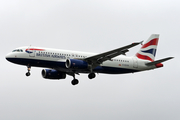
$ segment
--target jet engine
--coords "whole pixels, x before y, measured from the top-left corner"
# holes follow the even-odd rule
[[[82,60],[74,59],[67,59],[65,64],[66,68],[75,69],[88,69],[89,66],[88,63]]]
[[[50,69],[43,69],[42,72],[42,77],[48,79],[65,79],[66,77],[66,73],[60,72],[56,70]]]

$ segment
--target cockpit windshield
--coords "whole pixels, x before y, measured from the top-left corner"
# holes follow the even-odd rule
[[[17,49],[15,50],[11,51],[13,52],[23,52],[23,50],[21,49]]]

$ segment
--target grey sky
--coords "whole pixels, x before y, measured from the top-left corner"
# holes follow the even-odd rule
[[[0,86],[0,119],[3,120],[51,120],[55,120],[59,119],[68,120],[107,120],[111,119],[134,120],[171,120],[180,120],[180,87],[179,75],[180,63],[179,51],[180,11],[180,1],[176,0],[128,0],[124,1],[120,0],[75,0],[5,0],[0,0],[0,37],[1,45],[0,58],[1,67],[0,71],[1,75]],[[68,76],[65,80],[55,81],[46,80],[41,77],[41,72],[42,68],[32,68],[31,75],[28,79],[25,75],[27,69],[25,66],[21,66],[10,63],[5,60],[5,55],[16,47],[32,45],[36,46],[74,50],[78,51],[97,52],[103,52],[126,45],[133,42],[145,40],[153,33],[160,34],[160,39],[156,59],[158,59],[170,56],[174,56],[176,58],[163,64],[166,67],[155,70],[132,74],[120,75],[108,75],[100,74],[93,80],[89,80],[86,75],[76,76],[80,81],[80,85],[74,86],[70,84],[72,77]],[[127,56],[133,56],[138,50],[140,46],[131,49]]]

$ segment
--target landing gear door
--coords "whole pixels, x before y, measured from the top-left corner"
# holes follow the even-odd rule
[[[138,68],[138,61],[136,57],[133,57],[133,66],[134,68]]]

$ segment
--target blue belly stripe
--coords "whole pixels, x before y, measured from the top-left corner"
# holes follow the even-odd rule
[[[68,70],[65,66],[65,62],[55,61],[39,60],[33,59],[17,58],[7,58],[7,60],[16,64],[28,66],[26,65],[30,64],[32,66],[37,67],[52,68],[56,68],[58,67],[63,69],[63,70],[67,69]],[[94,69],[93,70],[94,72],[99,73],[113,74],[117,74],[130,73],[138,72],[138,70],[129,69],[121,68],[107,67],[103,66],[99,66]],[[77,70],[77,72],[82,73],[86,73],[89,71],[87,70]]]

